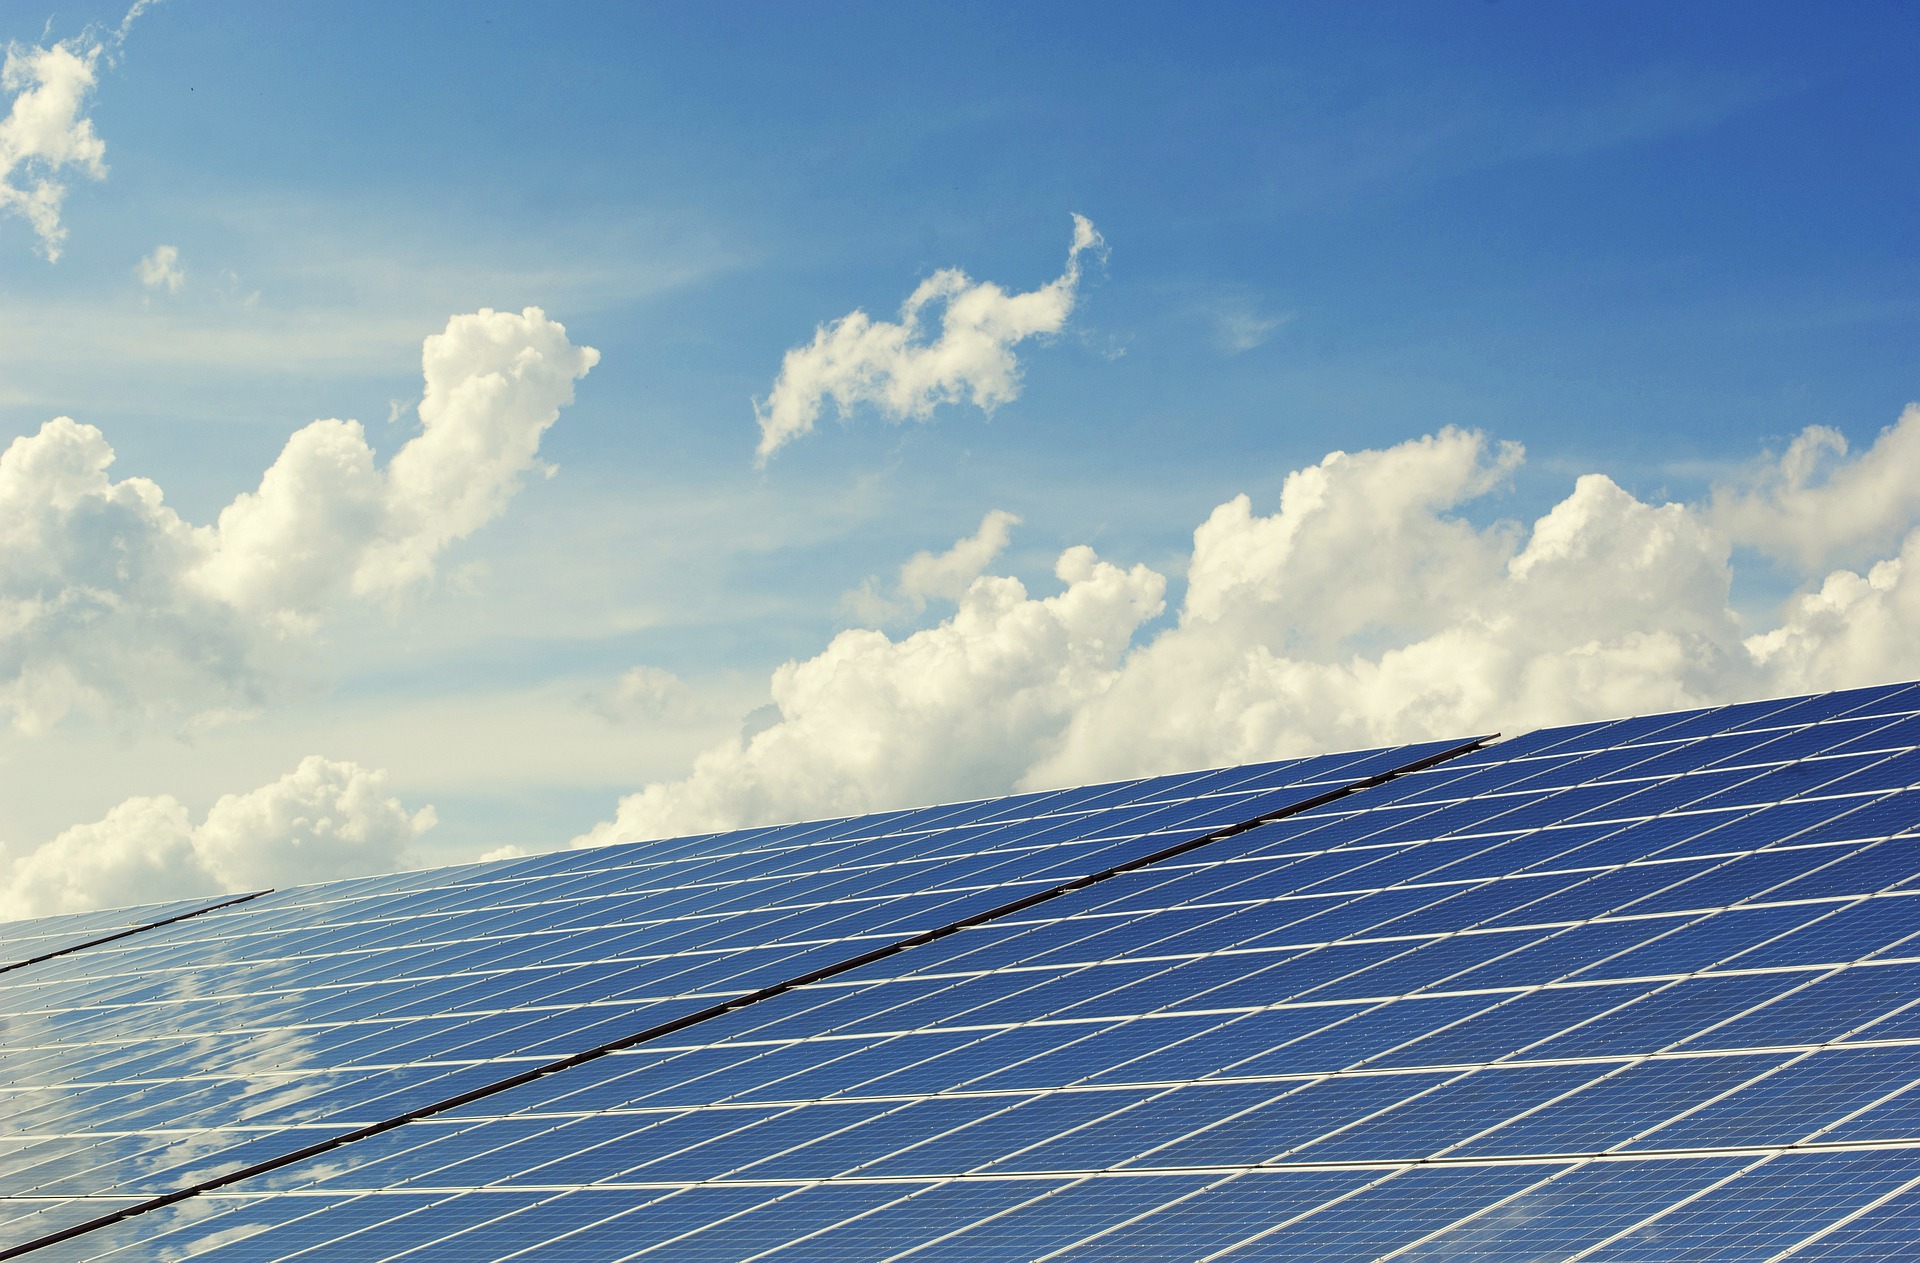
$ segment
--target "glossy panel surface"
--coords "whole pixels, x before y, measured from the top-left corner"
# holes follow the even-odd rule
[[[1104,1259],[1745,1259],[1909,1257],[1920,1206],[1920,690],[1885,688],[1544,731],[1469,754],[691,1025],[681,1030],[41,1252],[45,1259],[683,1260]]]
[[[1423,747],[1319,758],[725,835],[580,851],[452,870],[346,881],[273,893],[0,975],[0,1197],[156,1197],[281,1156],[861,955],[1376,775],[1433,752]],[[68,941],[97,927],[73,918],[15,927],[14,942]],[[0,1228],[0,1244],[32,1239]]]

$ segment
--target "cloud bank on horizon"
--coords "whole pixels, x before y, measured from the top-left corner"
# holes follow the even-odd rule
[[[11,857],[0,847],[0,917],[40,916],[246,890],[396,869],[405,864],[407,844],[436,823],[432,807],[410,811],[387,792],[387,774],[313,755],[278,780],[249,792],[222,796],[196,826],[187,807],[170,795],[130,797],[95,822],[74,826],[35,850]]]
[[[785,663],[770,681],[777,721],[699,754],[689,776],[645,786],[573,845],[598,845],[1347,748],[1604,718],[1920,676],[1920,506],[1898,489],[1920,431],[1917,405],[1858,457],[1815,430],[1700,504],[1646,503],[1598,472],[1577,477],[1569,494],[1531,524],[1472,525],[1459,511],[1502,485],[1525,460],[1521,447],[1455,428],[1374,451],[1336,452],[1288,476],[1277,507],[1262,515],[1244,494],[1222,503],[1197,527],[1176,620],[1156,630],[1169,579],[1141,563],[1121,568],[1079,545],[1059,555],[1054,594],[1034,595],[1016,578],[986,573],[1018,519],[999,509],[945,554],[921,553],[902,565],[897,599],[952,600],[950,616],[897,639],[870,627],[843,631],[815,658]],[[410,810],[386,793],[383,773],[314,756],[271,785],[222,798],[197,827],[170,796],[135,798],[37,848],[0,857],[0,915],[32,915],[391,869],[407,862],[407,844],[434,824],[432,807]],[[1737,565],[1820,557],[1891,537],[1892,552],[1861,568],[1812,573],[1766,628],[1747,628],[1731,603]],[[647,667],[624,674],[619,692],[641,714],[691,702],[679,680]],[[1782,550],[1794,520],[1836,494],[1862,501],[1878,486],[1877,514],[1832,517],[1824,535]],[[1813,447],[1826,467],[1806,468]]]
[[[574,844],[596,845],[1350,748],[1565,723],[1920,676],[1920,496],[1920,406],[1910,406],[1867,452],[1849,460],[1838,434],[1816,427],[1700,504],[1645,503],[1599,472],[1578,477],[1568,495],[1532,524],[1472,525],[1459,510],[1502,484],[1524,461],[1521,447],[1455,428],[1379,450],[1335,453],[1288,476],[1277,508],[1261,515],[1244,493],[1218,506],[1196,529],[1177,621],[1156,631],[1167,578],[1140,564],[1124,570],[1077,546],[1060,555],[1057,594],[1033,597],[1016,579],[979,573],[957,596],[956,610],[937,625],[893,640],[879,630],[846,630],[814,658],[781,666],[770,682],[778,722],[702,753],[688,776],[647,786]],[[1763,628],[1747,627],[1732,605],[1737,565],[1793,566],[1802,587]],[[980,540],[1008,523],[992,519],[948,556],[992,556]],[[1821,571],[1830,558],[1864,556],[1869,564]]]

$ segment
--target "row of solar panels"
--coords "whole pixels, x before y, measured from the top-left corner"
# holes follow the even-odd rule
[[[0,943],[22,966],[0,973],[0,1259],[826,1259],[1899,1257],[1920,1235],[1920,794],[1920,688],[1900,686],[1546,731],[1490,746],[1445,743],[320,886],[264,895],[127,934],[127,914],[20,924]]]

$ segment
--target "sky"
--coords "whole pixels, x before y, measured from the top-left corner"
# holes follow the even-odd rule
[[[19,916],[920,803],[1333,749],[1495,731],[1920,676],[1920,256],[1911,6],[1782,4],[942,5],[245,4],[117,2],[0,8],[0,607],[0,915]]]

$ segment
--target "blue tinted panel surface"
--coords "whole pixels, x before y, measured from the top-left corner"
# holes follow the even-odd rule
[[[1920,988],[1904,904],[1920,866],[1905,783],[1919,730],[1911,688],[1778,701],[1530,734],[773,997],[224,1190],[203,1222],[164,1221],[186,1257],[244,1227],[249,1258],[284,1258],[314,1246],[339,1258],[1303,1259],[1888,1257],[1911,1222],[1920,1175]],[[734,909],[807,926],[792,904],[727,902],[742,882],[779,881],[765,861],[672,887],[686,952]],[[982,885],[1042,870],[1069,842],[1031,863],[956,836],[994,837],[994,807],[954,808],[952,862]],[[101,1230],[64,1257],[135,1257],[131,1226]],[[540,879],[581,882],[567,898],[590,906],[596,870],[547,859]],[[865,865],[920,864],[891,834],[859,840]],[[408,982],[359,1023],[374,1028],[430,1020],[393,1007],[418,989]],[[537,927],[494,932],[538,972]],[[760,845],[797,858],[813,841],[765,834]],[[862,899],[860,881],[834,869],[833,901]],[[602,988],[601,974],[556,957],[554,971]],[[444,915],[507,915],[483,898]],[[1072,812],[1093,811],[1104,791],[1074,791]],[[682,843],[692,863],[718,854]]]
[[[182,918],[236,900],[235,896],[200,898],[0,923],[0,971],[8,971],[47,956],[77,950],[102,940],[142,932],[164,922]]]
[[[268,895],[1,975],[0,1119],[12,1144],[0,1147],[0,1195],[160,1195],[488,1085],[521,1070],[643,1030],[1030,894],[1260,816],[1439,751],[1434,747],[1337,756],[638,846],[622,846],[439,872],[359,879]],[[120,913],[15,927],[17,943],[65,942],[129,920]],[[705,1175],[709,1161],[733,1164],[727,1147],[714,1141],[678,1160]]]

